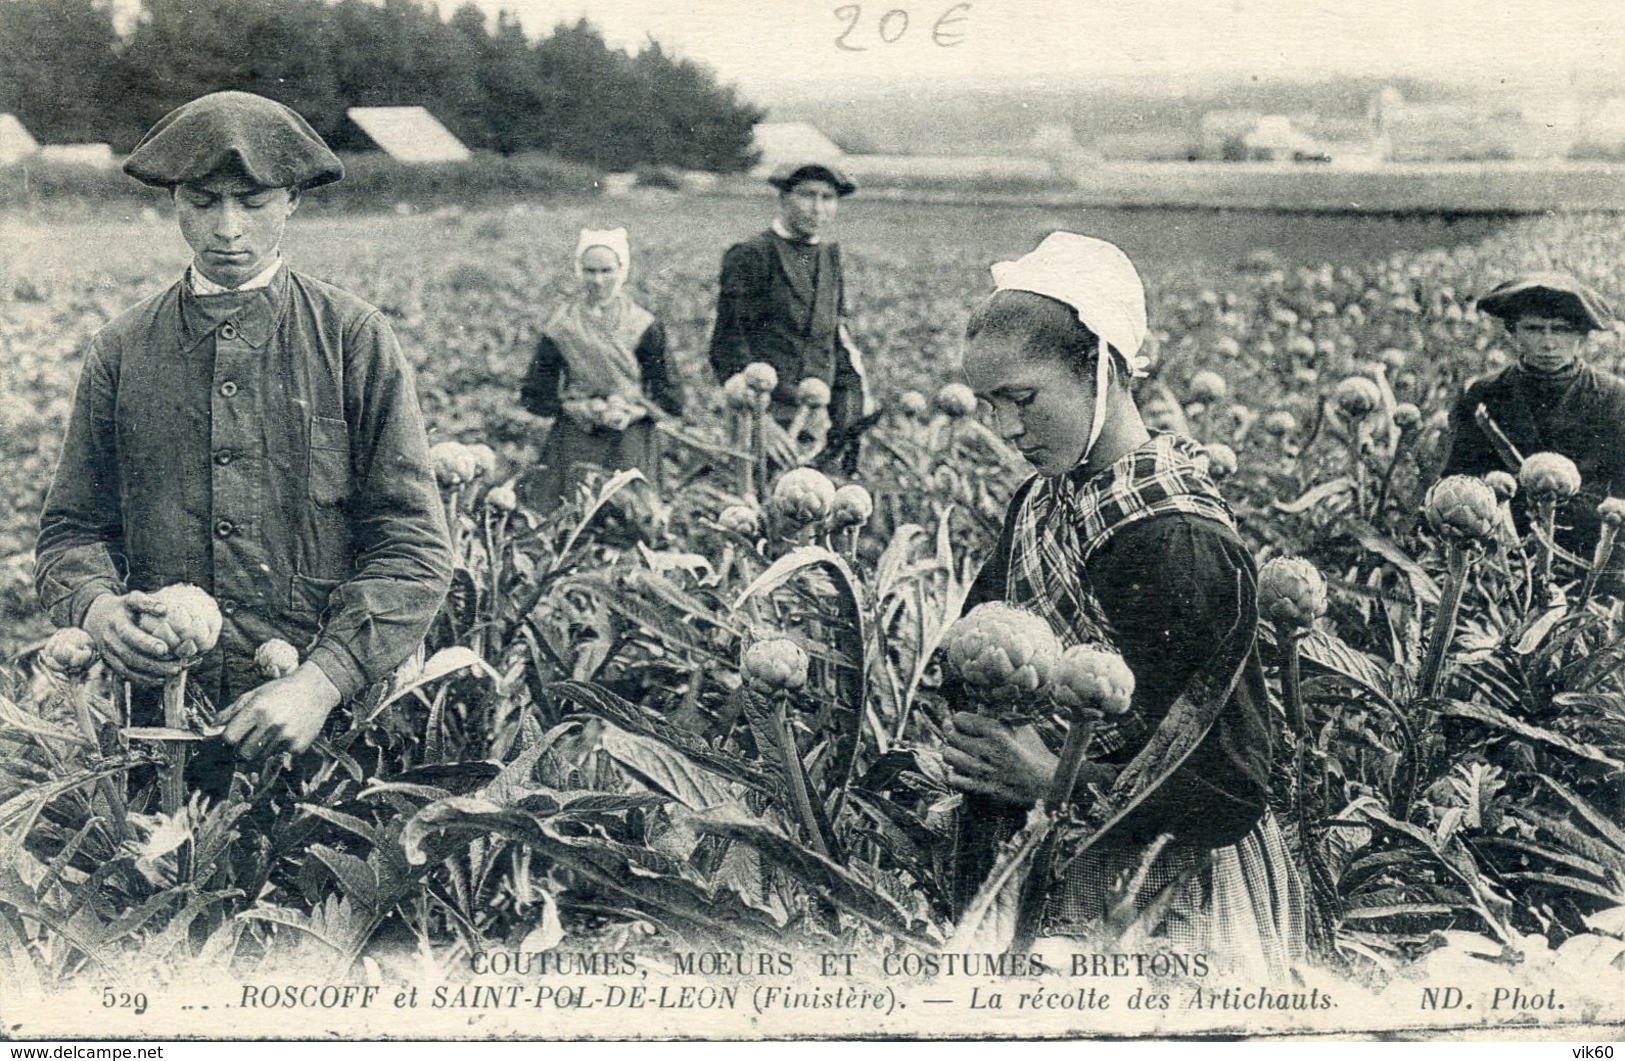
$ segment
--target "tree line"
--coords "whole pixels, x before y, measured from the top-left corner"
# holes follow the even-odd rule
[[[546,37],[527,38],[517,20],[504,12],[492,25],[478,8],[466,3],[446,19],[421,0],[144,0],[134,24],[118,25],[108,0],[0,0],[0,113],[11,112],[42,142],[106,142],[127,152],[150,125],[174,107],[212,90],[239,89],[278,99],[299,111],[338,150],[364,150],[373,145],[345,114],[353,106],[423,105],[472,149],[501,153],[544,152],[611,171],[654,165],[723,172],[747,169],[753,160],[750,131],[765,113],[719,82],[707,68],[670,54],[652,39],[634,54],[612,48],[587,20],[555,27]]]

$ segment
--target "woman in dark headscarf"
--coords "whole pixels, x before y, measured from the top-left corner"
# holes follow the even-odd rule
[[[971,315],[963,370],[1000,431],[1039,472],[1013,496],[999,541],[975,582],[966,608],[991,599],[1017,605],[1044,617],[1063,643],[1107,645],[1119,652],[1136,678],[1130,711],[1096,734],[1079,785],[1100,795],[1088,809],[1093,839],[1051,895],[1041,933],[1088,938],[1107,914],[1112,886],[1139,867],[1158,837],[1169,836],[1132,901],[1144,913],[1164,891],[1171,897],[1157,933],[1178,950],[1204,953],[1219,971],[1278,975],[1304,956],[1302,889],[1265,798],[1278,723],[1256,649],[1255,568],[1196,443],[1181,436],[1148,432],[1128,384],[1144,370],[1139,351],[1147,331],[1143,287],[1131,261],[1113,244],[1065,232],[1051,234],[1031,255],[993,267],[996,291]],[[986,878],[1002,842],[1050,787],[1065,723],[1014,727],[972,712],[955,714],[945,750],[951,783],[964,792],[956,854],[955,898],[962,910]]]
[[[521,403],[531,414],[555,418],[534,474],[525,485],[528,501],[548,509],[571,497],[587,471],[595,467],[611,472],[635,467],[654,479],[659,453],[653,417],[680,414],[680,401],[668,373],[664,330],[658,320],[623,291],[631,266],[626,230],[581,230],[574,258],[581,293],[557,309],[547,321],[521,391]]]

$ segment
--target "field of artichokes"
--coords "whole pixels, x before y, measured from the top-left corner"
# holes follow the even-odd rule
[[[940,752],[950,678],[989,705],[1020,701],[1069,717],[1077,734],[1127,705],[1133,678],[1113,656],[1067,651],[1034,616],[980,612],[956,625],[974,569],[1026,469],[981,423],[955,372],[959,332],[994,260],[1024,252],[1048,229],[1090,221],[1032,208],[973,223],[930,208],[853,203],[845,225],[857,340],[870,354],[880,403],[855,479],[840,481],[828,452],[809,446],[806,469],[773,475],[756,444],[762,379],[715,387],[702,360],[720,250],[759,225],[758,203],[672,199],[378,218],[301,218],[288,239],[295,265],[341,283],[384,308],[416,365],[459,559],[454,590],[421,655],[331,723],[312,753],[240,773],[228,799],[189,798],[175,777],[217,710],[175,681],[162,730],[132,732],[120,723],[117,692],[81,637],[50,633],[31,602],[29,544],[86,336],[181,269],[185,251],[165,220],[0,221],[0,236],[25,252],[0,265],[0,558],[0,968],[17,983],[49,984],[111,969],[132,977],[214,967],[242,976],[289,961],[339,977],[404,948],[452,965],[483,949],[594,946],[655,950],[693,939],[725,945],[1008,949],[1028,942],[1056,860],[1095,820],[1073,801],[1081,739],[970,915],[955,924],[943,885],[955,806]],[[1145,215],[1131,240],[1152,291],[1154,373],[1138,394],[1149,420],[1200,439],[1261,563],[1262,651],[1283,710],[1274,799],[1312,899],[1311,947],[1318,966],[1373,987],[1450,962],[1526,970],[1609,968],[1625,931],[1625,611],[1588,577],[1593,561],[1551,546],[1551,505],[1577,485],[1559,460],[1533,455],[1518,475],[1434,483],[1448,401],[1466,379],[1507,362],[1498,325],[1472,312],[1470,295],[1515,272],[1557,264],[1611,293],[1625,291],[1625,221],[1585,216],[1512,223],[1466,241],[1437,222],[1394,235],[1396,253],[1299,242],[1267,250],[1239,230],[1201,244]],[[633,292],[666,321],[689,414],[661,426],[666,462],[656,475],[602,478],[558,512],[527,511],[519,499],[541,425],[517,408],[516,392],[539,321],[570,281],[566,258],[580,224],[628,223],[634,238]],[[1093,946],[1107,949],[1156,927],[1113,920]],[[271,642],[259,661],[270,676],[296,663],[298,647]],[[1617,369],[1623,346],[1611,334],[1589,356]],[[805,417],[816,430],[823,395],[807,387]]]

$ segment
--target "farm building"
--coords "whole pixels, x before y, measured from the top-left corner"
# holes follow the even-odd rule
[[[438,163],[466,161],[472,154],[463,143],[421,105],[396,107],[356,107],[348,109],[347,115],[394,160],[407,163]]]
[[[38,157],[42,162],[84,166],[100,169],[113,169],[119,161],[115,156],[110,145],[105,143],[77,143],[73,144],[49,144],[40,146]]]
[[[1322,146],[1316,139],[1300,129],[1288,115],[1263,115],[1252,130],[1243,135],[1242,142],[1249,158],[1262,161],[1286,161],[1300,159],[1326,157]]]
[[[846,158],[843,150],[815,126],[806,122],[762,122],[755,126],[753,132],[753,147],[759,154],[758,164],[752,171],[753,176],[765,176],[778,166],[792,161],[812,161],[837,162]]]
[[[40,148],[32,136],[13,114],[0,114],[0,166],[9,165],[34,154]]]

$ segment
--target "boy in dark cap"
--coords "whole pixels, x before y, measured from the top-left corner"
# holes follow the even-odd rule
[[[36,592],[56,624],[87,629],[110,667],[133,683],[136,722],[156,722],[156,687],[180,668],[182,647],[150,632],[164,609],[149,594],[170,583],[193,583],[214,595],[225,621],[218,645],[191,670],[194,682],[222,712],[224,740],[246,759],[308,748],[337,704],[387,675],[419,645],[450,584],[451,554],[411,370],[380,311],[344,291],[286,268],[279,253],[284,227],[306,189],[341,179],[342,164],[298,113],[247,92],[220,92],[196,99],[163,118],[138,144],[123,169],[141,182],[168,190],[194,261],[180,280],[111,321],[91,339],[37,543]],[[263,683],[253,663],[257,646],[275,637],[298,646],[304,662],[289,676]],[[218,794],[230,780],[230,754],[206,745],[194,762],[193,781]]]
[[[782,468],[800,463],[785,427],[795,417],[797,388],[804,378],[818,378],[830,387],[831,444],[836,444],[868,410],[867,386],[861,356],[846,334],[846,297],[839,244],[824,238],[842,199],[857,189],[847,174],[828,164],[810,162],[781,166],[768,179],[779,191],[778,214],[769,229],[728,249],[723,258],[716,320],[708,355],[719,383],[756,361],[772,364],[778,376],[769,425],[768,454]],[[854,439],[843,454],[847,472],[856,470],[857,446]]]
[[[1611,328],[1614,316],[1602,296],[1572,277],[1561,273],[1543,273],[1500,284],[1478,300],[1477,309],[1503,321],[1517,354],[1516,362],[1497,373],[1471,383],[1452,409],[1450,452],[1442,474],[1480,475],[1496,469],[1518,474],[1520,460],[1539,452],[1558,452],[1574,461],[1582,476],[1581,491],[1557,512],[1557,544],[1580,557],[1589,560],[1599,532],[1598,503],[1606,497],[1625,495],[1625,382],[1581,360],[1588,333]],[[1617,575],[1604,581],[1603,588],[1618,591]]]

